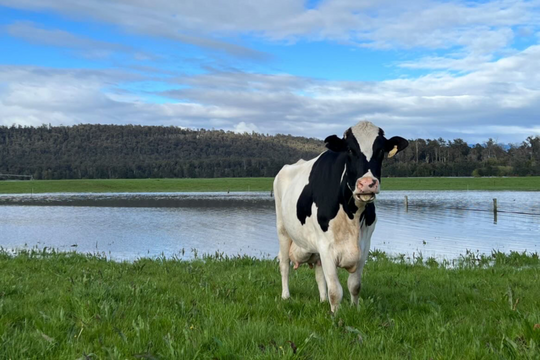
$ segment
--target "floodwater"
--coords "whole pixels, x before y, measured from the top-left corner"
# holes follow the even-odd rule
[[[272,258],[277,255],[278,243],[275,227],[274,201],[270,193],[228,193],[50,194],[28,195],[0,195],[0,246],[5,249],[52,248],[62,251],[76,251],[84,253],[101,253],[114,260],[134,260],[138,258],[163,256],[190,259],[196,255],[222,253],[229,255],[245,254],[253,256]],[[384,191],[377,198],[377,226],[373,236],[371,249],[378,249],[394,255],[400,254],[451,259],[456,258],[468,250],[488,254],[493,250],[538,252],[540,248],[540,192],[438,191]],[[499,211],[495,220],[492,209],[493,198],[497,198]],[[408,211],[404,205],[405,195],[409,200]]]

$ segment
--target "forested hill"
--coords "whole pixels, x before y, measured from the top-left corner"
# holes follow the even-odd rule
[[[215,130],[188,130],[175,127],[118,125],[79,125],[70,127],[0,127],[0,173],[27,175],[33,175],[35,179],[121,178],[242,177],[273,177],[285,163],[295,162],[301,158],[308,159],[318,155],[325,147],[321,140],[285,135],[269,136],[258,134],[240,134]]]
[[[240,134],[218,130],[190,130],[173,127],[120,125],[80,125],[69,127],[44,126],[38,128],[14,126],[10,127],[0,127],[0,174],[33,175],[35,179],[121,178],[226,177],[273,177],[284,164],[296,162],[299,158],[310,159],[325,149],[322,140],[284,135]],[[383,176],[513,176],[540,175],[540,137],[529,137],[519,144],[503,147],[490,139],[482,144],[468,144],[462,140],[422,139],[410,140],[410,147],[393,158],[385,161]]]

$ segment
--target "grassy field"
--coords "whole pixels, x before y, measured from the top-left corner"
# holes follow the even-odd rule
[[[228,191],[270,191],[273,179],[269,178],[217,178],[213,179],[105,179],[83,180],[53,180],[0,182],[0,193],[39,193],[72,192],[93,192],[97,193],[120,192],[205,192]]]
[[[142,179],[78,180],[0,181],[0,194],[25,193],[87,192],[103,193],[112,192],[190,192],[235,191],[271,191],[273,178],[217,178],[215,179]],[[509,190],[540,191],[540,177],[522,177],[518,178],[383,178],[383,189],[388,190]]]
[[[453,269],[442,267],[433,260],[389,260],[383,253],[374,252],[366,267],[360,305],[356,308],[349,305],[346,291],[343,306],[335,317],[330,315],[328,303],[319,303],[313,271],[305,267],[293,272],[291,278],[291,299],[284,301],[280,298],[280,279],[277,262],[243,257],[228,259],[220,256],[187,262],[161,259],[142,259],[132,263],[112,262],[98,256],[25,252],[12,256],[0,251],[0,359],[287,359],[539,359],[540,349],[540,264],[537,255],[495,253],[478,261],[471,254],[457,262]],[[344,285],[346,273],[342,271],[341,280]]]

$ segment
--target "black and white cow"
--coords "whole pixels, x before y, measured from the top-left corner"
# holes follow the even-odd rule
[[[345,131],[343,138],[332,135],[325,139],[327,150],[314,159],[284,166],[277,175],[274,182],[277,228],[280,245],[279,257],[282,280],[282,298],[286,300],[290,296],[288,282],[291,259],[296,269],[301,263],[315,264],[316,280],[318,285],[321,301],[326,301],[328,293],[332,313],[337,310],[342,299],[343,291],[338,279],[337,267],[345,268],[349,273],[348,286],[353,304],[357,304],[361,285],[362,271],[369,252],[371,237],[375,227],[376,219],[374,200],[380,189],[381,169],[385,154],[391,157],[408,146],[408,141],[400,137],[385,138],[383,130],[369,122],[360,122]]]

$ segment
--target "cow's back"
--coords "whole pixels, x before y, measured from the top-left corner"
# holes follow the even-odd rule
[[[313,159],[308,161],[301,160],[293,165],[285,165],[279,172],[274,180],[274,189],[276,210],[277,226],[279,232],[285,232],[297,245],[307,248],[314,246],[309,226],[302,226],[297,215],[297,202],[303,190],[308,183],[310,174],[314,164],[319,157]]]
[[[285,193],[287,191],[291,188],[292,185],[296,185],[300,183],[302,188],[307,184],[309,177],[310,171],[313,165],[314,159],[309,161],[301,160],[294,164],[286,165],[279,171],[274,180],[274,191],[276,199],[282,200]]]

